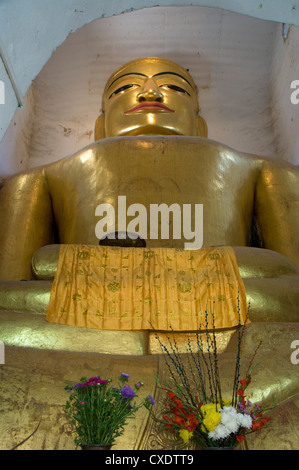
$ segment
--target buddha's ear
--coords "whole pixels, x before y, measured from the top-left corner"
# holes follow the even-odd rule
[[[206,121],[199,115],[197,115],[197,134],[198,136],[206,138],[208,135],[208,129]]]
[[[101,140],[101,139],[105,138],[105,118],[104,114],[101,114],[97,119],[95,125],[94,133],[95,141]]]

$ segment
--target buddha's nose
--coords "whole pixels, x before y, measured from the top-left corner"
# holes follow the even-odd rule
[[[159,88],[153,79],[149,78],[144,85],[141,91],[138,93],[137,98],[139,102],[146,101],[157,101],[162,102],[163,100],[163,95],[160,90]]]

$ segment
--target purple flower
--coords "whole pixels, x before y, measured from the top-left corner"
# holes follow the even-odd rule
[[[85,404],[85,401],[81,401],[78,403],[82,404]]]
[[[237,402],[237,406],[239,410],[243,413],[247,412],[246,411],[246,406],[242,403],[241,402]]]
[[[133,399],[135,395],[135,393],[131,387],[127,385],[123,387],[120,392],[123,396],[125,398],[129,399]]]
[[[76,389],[80,387],[81,387],[81,383],[78,383],[74,385],[74,389]]]
[[[122,377],[127,379],[131,376],[125,373],[121,373],[121,375],[120,373],[121,377]]]
[[[154,405],[155,403],[155,401],[153,397],[151,396],[153,395],[148,395],[148,398],[151,404]]]

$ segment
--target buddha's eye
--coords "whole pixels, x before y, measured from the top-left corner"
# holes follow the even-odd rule
[[[115,90],[109,97],[109,99],[118,94],[128,89],[134,87],[132,86],[136,86],[132,84],[128,84],[126,85],[125,85]]]
[[[184,89],[176,85],[168,84],[167,85],[163,85],[163,87],[166,87],[172,90],[180,92],[188,95],[191,96],[189,92],[188,92]]]

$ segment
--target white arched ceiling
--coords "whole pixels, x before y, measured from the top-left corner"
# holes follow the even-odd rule
[[[157,6],[171,6],[200,5],[225,9],[263,19],[299,25],[299,5],[298,0],[213,0],[207,1],[193,0],[192,2],[180,0],[163,0],[158,3],[154,0],[84,0],[52,0],[48,2],[41,0],[0,0],[0,46],[2,53],[2,60],[0,60],[0,79],[5,83],[5,104],[0,105],[0,140],[1,140],[18,105],[23,104],[23,99],[32,82],[58,46],[63,43],[68,35],[84,25],[96,19],[120,14],[128,11]]]

